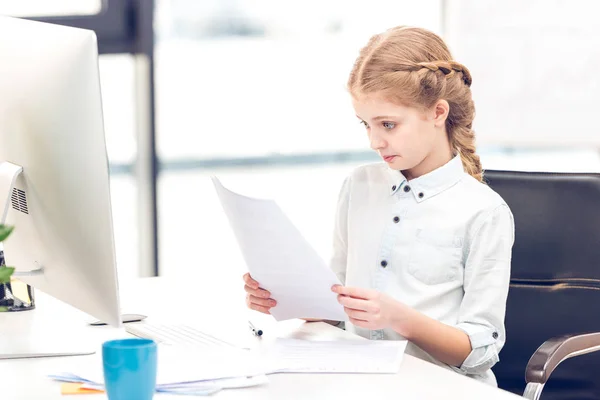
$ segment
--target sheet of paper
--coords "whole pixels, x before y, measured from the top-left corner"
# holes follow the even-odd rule
[[[212,179],[224,210],[228,218],[251,275],[264,288],[270,291],[273,297],[277,302],[277,306],[271,309],[271,313],[277,321],[295,318],[309,318],[345,321],[347,317],[331,289],[334,284],[340,284],[339,280],[322,259],[273,200],[251,198],[237,194],[225,188],[217,178]]]
[[[275,371],[279,372],[314,373],[398,373],[406,346],[408,341],[395,341],[385,340],[379,341],[357,340],[333,341],[313,341],[294,339],[285,339],[279,338],[265,353],[265,358],[269,359]]]

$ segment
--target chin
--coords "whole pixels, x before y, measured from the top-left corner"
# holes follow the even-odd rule
[[[408,162],[404,159],[397,159],[400,157],[397,157],[392,163],[388,163],[388,166],[392,169],[400,171],[410,169],[414,167],[415,166]]]

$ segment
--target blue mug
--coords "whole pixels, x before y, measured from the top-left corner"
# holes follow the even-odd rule
[[[105,388],[109,400],[151,400],[155,392],[157,369],[157,346],[154,341],[147,339],[133,339],[128,339],[107,341],[103,344],[102,353]]]

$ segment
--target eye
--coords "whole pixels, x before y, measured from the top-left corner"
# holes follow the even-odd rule
[[[382,122],[382,126],[387,130],[391,130],[395,128],[396,126],[397,125],[393,122],[391,122],[385,121],[387,122]]]
[[[365,128],[369,129],[369,126],[367,122],[363,120],[362,119],[359,123],[365,126]]]

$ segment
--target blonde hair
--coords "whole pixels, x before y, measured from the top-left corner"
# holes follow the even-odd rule
[[[465,170],[476,179],[483,182],[483,173],[479,156],[476,154],[475,135],[472,129],[472,124],[475,114],[475,109],[470,87],[472,80],[469,70],[463,65],[453,60],[452,56],[447,46],[439,36],[425,29],[403,26],[399,26],[373,36],[360,52],[348,79],[348,88],[351,94],[356,97],[374,92],[381,93],[390,101],[405,105],[424,109],[431,108],[438,100],[443,99],[449,103],[449,114],[446,121],[446,128],[450,144],[454,151],[460,155]]]

